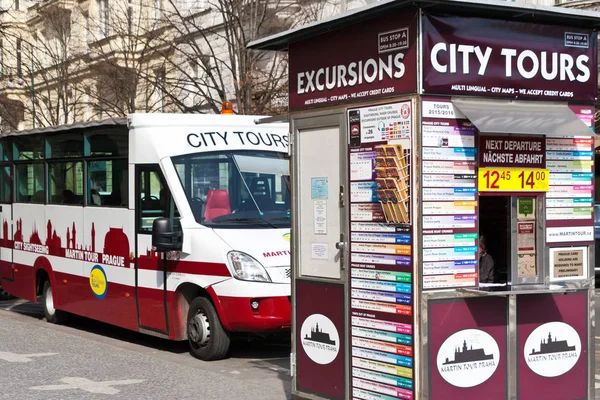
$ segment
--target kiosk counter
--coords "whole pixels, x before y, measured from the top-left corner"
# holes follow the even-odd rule
[[[598,83],[597,48],[600,13],[490,1],[385,1],[251,43],[250,48],[289,52],[291,146],[292,160],[292,336],[292,393],[296,398],[385,400],[394,399],[594,399],[594,262],[595,146],[594,119]]]

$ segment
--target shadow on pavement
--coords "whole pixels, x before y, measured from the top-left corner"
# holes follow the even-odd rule
[[[0,309],[7,311],[11,311],[19,314],[24,315],[35,318],[39,320],[44,319],[44,314],[42,306],[40,303],[33,303],[28,301],[17,299],[8,300],[0,301]]]
[[[189,352],[187,341],[172,341],[133,331],[76,315],[70,315],[68,321],[63,325],[76,330],[93,334],[174,354],[184,354]],[[289,339],[289,334],[274,338],[259,338],[237,337],[233,340],[230,357],[236,359],[251,359],[255,362],[266,362],[273,365],[269,369],[285,369],[286,373],[289,369],[289,357],[291,345]],[[19,299],[0,301],[0,310],[10,311],[39,320],[44,320],[43,306],[39,303],[34,303]]]

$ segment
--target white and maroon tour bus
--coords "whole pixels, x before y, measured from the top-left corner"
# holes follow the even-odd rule
[[[281,123],[257,124],[258,116],[157,114],[132,114],[128,118],[27,131],[0,136],[0,284],[6,292],[23,299],[42,302],[47,321],[59,324],[71,313],[172,340],[189,340],[192,355],[203,360],[226,358],[233,332],[284,332],[290,328],[290,190],[288,152],[288,125]]]

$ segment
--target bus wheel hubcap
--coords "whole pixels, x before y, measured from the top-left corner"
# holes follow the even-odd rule
[[[55,310],[54,311],[53,299],[52,290],[50,287],[47,292],[46,299],[46,308],[49,314],[49,315],[53,315]]]
[[[188,328],[188,333],[191,340],[198,345],[203,346],[207,344],[210,338],[210,325],[207,316],[203,312],[199,312],[190,320]]]

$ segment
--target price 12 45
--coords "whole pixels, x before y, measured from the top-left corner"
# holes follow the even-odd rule
[[[549,184],[549,171],[545,169],[507,168],[479,168],[478,173],[478,188],[480,192],[547,192]]]

